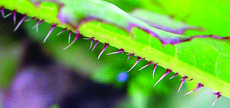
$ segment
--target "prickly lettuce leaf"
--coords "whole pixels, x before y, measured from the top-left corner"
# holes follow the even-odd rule
[[[96,0],[95,1],[89,0],[62,1],[48,2],[43,2],[39,3],[39,7],[35,7],[35,1],[20,0],[21,5],[15,2],[18,0],[12,0],[8,1],[1,1],[0,4],[7,8],[12,10],[15,9],[23,14],[27,14],[31,16],[35,16],[45,20],[50,23],[58,23],[59,26],[66,27],[74,31],[77,25],[80,33],[87,37],[94,37],[100,41],[105,43],[109,43],[110,45],[118,48],[122,48],[129,53],[135,53],[137,56],[144,57],[148,60],[158,64],[164,67],[180,73],[180,75],[186,75],[195,79],[194,81],[203,83],[206,86],[216,91],[220,91],[224,96],[230,97],[228,90],[230,81],[228,78],[230,75],[228,72],[229,68],[229,50],[229,40],[210,38],[194,38],[192,41],[182,42],[182,40],[190,39],[193,35],[192,32],[187,35],[180,35],[157,29],[151,26],[146,23],[131,16],[114,5],[104,1]],[[213,17],[212,21],[208,19],[209,23],[221,21],[229,22],[229,16],[220,10],[219,16]],[[84,21],[78,26],[79,22],[90,17],[90,21],[84,22]],[[212,29],[207,27],[208,29],[207,33],[214,33],[209,31]],[[60,3],[66,4],[60,8]],[[133,24],[137,25],[135,27],[129,26]],[[224,33],[222,33],[223,36],[228,36]],[[29,5],[30,10],[26,9]],[[212,15],[216,13],[208,13]],[[219,19],[223,17],[223,21]],[[180,43],[175,45],[170,44]],[[162,43],[167,45],[163,46]],[[192,11],[190,14],[193,15]],[[155,33],[157,34],[150,34]],[[218,3],[224,5],[224,4]]]
[[[230,53],[229,45],[229,41],[227,40],[222,40],[220,43],[220,40],[212,39],[207,39],[203,38],[205,39],[194,39],[193,42],[197,44],[193,44],[189,42],[176,45],[176,48],[177,52],[173,51],[172,55],[175,54],[178,54],[173,56],[177,56],[181,60],[187,61],[187,63],[191,64],[205,70],[205,69],[211,73],[215,76],[216,75],[229,82],[228,77],[230,76],[226,76],[225,72],[224,72],[222,77],[221,72],[225,71],[229,71],[228,65],[226,63],[230,61],[227,58],[230,56],[225,56]],[[199,29],[198,27],[190,26],[182,22],[176,21],[169,18],[171,17],[164,16],[160,14],[156,14],[156,13],[144,10],[143,10],[138,9],[131,13],[134,16],[151,24],[155,27],[176,33],[184,33],[182,29],[188,29],[186,30],[195,29]],[[155,44],[157,43],[153,42],[152,47],[156,46]],[[196,54],[198,53],[196,52],[203,54],[203,55]],[[147,45],[150,42],[146,42]],[[227,59],[227,60],[223,59],[223,57]],[[136,40],[140,40],[142,39],[138,39]],[[212,67],[214,68],[209,68]]]

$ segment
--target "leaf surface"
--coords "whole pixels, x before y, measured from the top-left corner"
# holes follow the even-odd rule
[[[8,9],[13,10],[17,10],[17,12],[42,19],[50,23],[55,24],[64,28],[68,28],[76,33],[80,32],[83,35],[87,37],[92,37],[104,43],[109,43],[109,45],[119,48],[123,48],[126,52],[133,53],[138,56],[144,57],[148,60],[158,64],[175,72],[179,72],[180,75],[186,75],[193,78],[195,82],[200,82],[206,86],[216,91],[220,91],[225,97],[230,97],[229,88],[230,90],[230,81],[229,79],[230,75],[229,71],[230,59],[230,43],[227,38],[217,37],[210,37],[209,35],[195,36],[196,38],[192,35],[184,35],[176,34],[155,28],[144,22],[130,15],[114,5],[105,1],[97,0],[57,0],[59,1],[51,0],[47,2],[44,2],[40,0],[36,1],[20,0],[12,0],[6,1],[0,0],[0,6],[3,6]]]
[[[159,29],[170,32],[177,34],[185,34],[183,33],[187,30],[195,29],[193,30],[203,30],[202,28],[194,26],[192,26],[180,21],[176,21],[172,19],[173,18],[162,14],[152,12],[152,11],[141,9],[135,9],[134,11],[129,14],[134,17],[143,21],[151,26],[152,26]]]

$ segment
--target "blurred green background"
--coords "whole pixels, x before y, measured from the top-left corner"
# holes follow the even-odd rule
[[[128,62],[126,53],[106,56],[105,54],[119,50],[109,46],[98,61],[97,57],[105,44],[99,43],[94,51],[89,50],[90,41],[86,40],[81,37],[76,43],[66,50],[62,50],[68,45],[68,33],[67,31],[58,36],[55,35],[62,30],[64,29],[56,27],[46,42],[47,43],[42,43],[51,26],[50,24],[46,23],[39,25],[39,33],[35,29],[31,29],[35,24],[35,20],[23,23],[21,27],[22,31],[13,32],[14,26],[13,25],[12,16],[6,19],[1,18],[0,27],[0,36],[1,40],[0,47],[0,83],[1,91],[7,89],[17,70],[24,52],[24,45],[25,41],[30,40],[41,43],[41,45],[45,52],[53,57],[55,61],[62,64],[71,69],[76,70],[80,70],[78,74],[100,84],[107,85],[113,85],[114,88],[118,89],[127,88],[128,98],[121,102],[119,107],[132,108],[130,107],[143,108],[151,107],[158,108],[199,108],[210,107],[216,96],[204,93],[207,92],[215,92],[207,88],[203,88],[187,96],[184,96],[185,93],[196,87],[197,83],[190,82],[184,85],[179,93],[176,93],[180,83],[181,76],[178,76],[171,80],[168,79],[175,73],[171,73],[162,80],[157,86],[153,87],[154,84],[166,70],[159,66],[156,70],[155,78],[152,80],[152,71],[153,65],[150,66],[140,71],[137,70],[149,62],[148,61],[142,60],[133,70],[128,73],[128,79],[123,82],[119,82],[117,78],[120,73],[125,72],[135,63],[136,57],[132,56]],[[230,1],[226,0],[151,0],[106,0],[116,5],[127,12],[132,12],[134,9],[139,8],[145,9],[171,16],[176,20],[183,21],[191,25],[201,27],[205,29],[204,34],[212,34],[224,36],[230,35],[230,10],[229,12]],[[213,108],[228,108],[229,106],[230,100],[224,97],[221,97]],[[20,32],[26,32],[29,36],[22,36]],[[193,34],[192,30],[186,32],[186,34]],[[74,34],[72,34],[72,39],[73,41]]]

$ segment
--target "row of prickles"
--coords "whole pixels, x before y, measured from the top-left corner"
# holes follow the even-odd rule
[[[32,20],[36,20],[36,23],[34,27],[31,28],[36,28],[36,31],[38,31],[38,26],[44,22],[46,20],[42,19],[41,20],[35,17],[30,17],[27,19],[26,19],[28,16],[25,13],[22,18],[18,23],[15,28],[14,31],[16,31],[23,22],[31,21]],[[68,42],[70,44],[65,48],[63,49],[65,50],[75,43],[80,36],[83,36],[79,33],[76,33],[76,35],[73,41],[73,42],[70,43],[72,31],[67,28],[65,28],[56,35],[59,35],[67,30],[69,34]],[[1,13],[3,18],[7,18],[8,16],[13,15],[13,19],[15,25],[16,23],[16,10],[14,10],[11,12],[5,15],[4,11],[4,7],[1,7],[0,10]],[[184,75],[180,80],[181,82],[177,91],[178,94],[185,82],[186,83],[187,83],[193,80],[193,78],[189,78],[188,76]],[[139,71],[151,65],[153,65],[153,69],[152,74],[154,79],[154,77],[155,71],[158,65],[159,64],[152,62],[154,61],[149,61],[148,63],[138,70]],[[90,49],[92,49],[92,51],[95,49],[99,42],[99,40],[97,40],[96,41],[94,37],[89,37],[91,38],[84,38],[91,41],[90,45]],[[166,69],[166,71],[159,79],[154,85],[155,86],[166,76],[173,71],[169,69]],[[137,56],[137,59],[133,66],[128,70],[126,71],[128,72],[132,70],[139,62],[140,60],[144,60],[146,58]],[[197,87],[190,91],[185,94],[186,95],[187,95],[205,86],[201,83],[198,83]],[[52,24],[51,27],[50,31],[48,33],[43,42],[45,42],[48,38],[54,29],[57,25],[58,24]],[[210,93],[217,96],[213,102],[212,105],[212,107],[221,96],[222,96],[220,92],[218,91],[214,93]],[[104,46],[98,57],[98,59],[100,58],[109,45],[107,42]],[[106,54],[109,55],[121,53],[123,54],[125,52],[122,48],[117,51]],[[128,56],[127,60],[129,60],[131,56],[135,56],[135,54],[133,53],[129,53]],[[169,78],[172,79],[180,74],[177,72],[172,76]],[[214,37],[216,36],[211,35],[209,37]],[[94,39],[95,41],[95,45],[94,43]],[[216,37],[217,38],[219,38],[220,37]],[[225,38],[228,39],[230,38]],[[223,39],[225,39],[224,37]]]

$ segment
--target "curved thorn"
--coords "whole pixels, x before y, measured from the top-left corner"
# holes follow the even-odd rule
[[[97,46],[99,41],[97,39],[96,42],[92,50],[93,51],[96,47]]]
[[[177,93],[179,93],[179,92],[181,89],[184,83],[188,77],[187,76],[183,76],[182,80],[181,78],[181,83],[178,89]]]
[[[69,30],[69,34],[68,43],[70,43],[71,37],[71,32],[73,31]]]
[[[52,24],[52,26],[49,32],[45,38],[43,42],[44,43],[47,39],[53,30],[56,26],[58,24]]]
[[[115,52],[109,53],[106,55],[118,54],[119,53],[123,53],[125,51],[123,49],[119,49],[119,50]]]
[[[178,75],[178,72],[176,72],[171,78],[170,76],[170,80]]]
[[[57,34],[57,36],[61,34],[62,33],[68,29],[66,28],[65,28]]]
[[[100,57],[106,49],[107,48],[109,44],[107,43],[105,43],[105,45],[101,52],[100,53],[98,57],[99,60]]]
[[[170,68],[169,70],[168,68],[166,71],[161,77],[154,85],[155,87],[156,85],[157,84],[165,77],[165,76],[171,72]]]
[[[129,53],[131,54],[127,54],[129,55],[127,59],[127,62],[129,60],[132,55],[134,55],[134,53]]]
[[[138,63],[142,58],[141,57],[137,57],[137,59],[133,66],[126,72],[128,72],[132,70]]]
[[[65,50],[71,46],[77,41],[80,36],[80,34],[76,34],[76,36],[72,43],[70,43],[66,48],[62,49]]]
[[[149,63],[148,63],[144,66],[137,71],[139,71],[145,68],[153,63],[151,60]]]
[[[153,71],[153,76],[152,74],[153,78],[154,80],[155,71],[157,67],[157,64],[154,64]]]
[[[14,32],[15,32],[25,19],[25,18],[28,16],[24,14],[24,15],[14,30]]]
[[[194,89],[186,93],[185,95],[187,95],[197,90],[202,87],[204,87],[204,85],[200,83],[198,83],[198,86]]]

